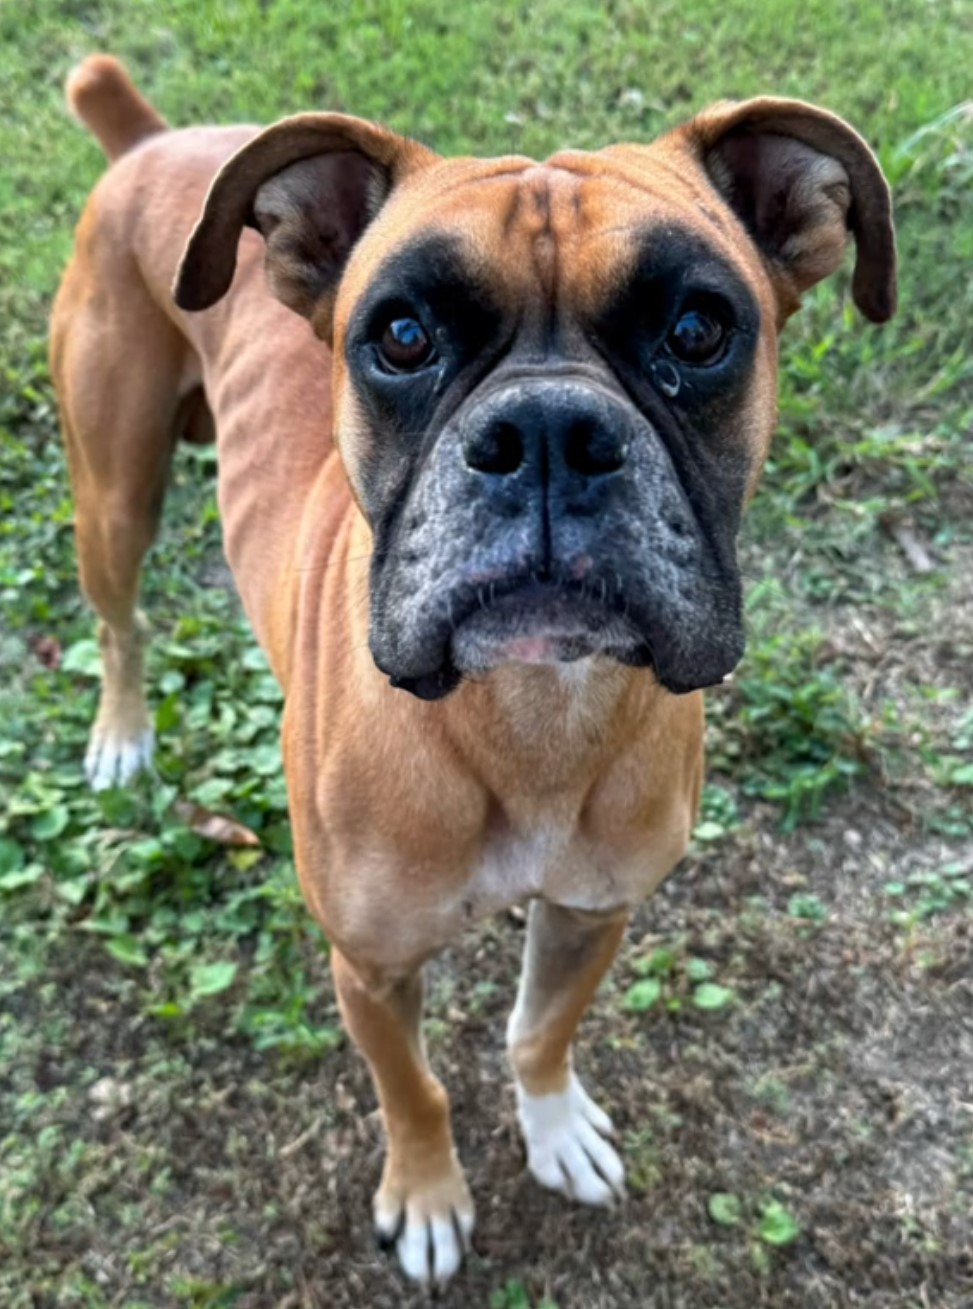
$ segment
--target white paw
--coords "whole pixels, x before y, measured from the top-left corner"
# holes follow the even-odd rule
[[[89,741],[84,763],[85,773],[90,786],[96,791],[126,784],[140,772],[151,767],[154,748],[154,731],[149,727],[132,737],[124,736],[106,729],[99,729],[96,723]]]
[[[473,1203],[461,1171],[424,1191],[415,1191],[404,1197],[396,1197],[383,1190],[375,1196],[374,1221],[379,1242],[385,1247],[395,1246],[400,1265],[409,1278],[431,1288],[441,1288],[458,1270],[468,1249],[475,1222]]]
[[[543,1185],[583,1204],[606,1206],[624,1197],[624,1166],[608,1138],[613,1132],[611,1120],[589,1097],[573,1073],[568,1088],[562,1092],[534,1097],[517,1084],[518,1115],[527,1151],[528,1167],[535,1178]]]

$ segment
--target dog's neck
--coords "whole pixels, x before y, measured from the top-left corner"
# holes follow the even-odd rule
[[[619,743],[630,735],[630,727],[642,722],[648,700],[659,702],[660,709],[671,698],[658,684],[650,671],[628,668],[606,657],[596,656],[569,665],[532,665],[513,663],[498,668],[478,679],[466,681],[442,705],[446,728],[476,772],[496,795],[586,790],[607,763],[606,752],[618,753]]]

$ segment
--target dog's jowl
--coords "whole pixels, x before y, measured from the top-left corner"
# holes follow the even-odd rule
[[[531,902],[523,971],[507,1037],[529,1167],[539,1181],[581,1203],[608,1204],[625,1189],[609,1121],[572,1069],[573,1034],[624,933],[628,915],[681,858],[694,821],[702,778],[703,689],[728,675],[744,649],[735,537],[774,432],[777,335],[804,291],[836,269],[854,238],[853,298],[868,319],[884,321],[895,309],[895,258],[888,189],[867,144],[838,117],[803,103],[768,98],[716,105],[653,143],[561,152],[541,164],[523,157],[448,160],[375,124],[338,114],[306,113],[269,127],[169,129],[113,58],[94,56],[71,74],[68,100],[113,160],[87,205],[52,318],[52,358],[74,488],[81,582],[99,617],[106,679],[85,765],[94,787],[123,783],[151,761],[152,734],[141,669],[147,630],[136,608],[141,561],[155,534],[173,441],[217,439],[225,548],[248,615],[286,695],[283,742],[298,871],[308,906],[330,938],[336,991],[347,1028],[371,1067],[388,1141],[373,1218],[411,1278],[439,1284],[456,1271],[474,1226],[473,1202],[453,1145],[446,1092],[428,1066],[420,1033],[423,961],[477,920],[515,902]]]

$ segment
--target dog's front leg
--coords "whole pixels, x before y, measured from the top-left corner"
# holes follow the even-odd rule
[[[507,1031],[508,1054],[515,1073],[519,1117],[531,1173],[543,1184],[585,1204],[606,1205],[624,1194],[624,1167],[608,1138],[612,1133],[611,1121],[586,1093],[571,1067],[571,1044],[580,1021],[615,954],[629,917],[627,911],[604,914],[582,913],[536,899],[531,906],[520,986]]]
[[[470,1193],[453,1145],[447,1092],[428,1066],[421,1031],[423,987],[420,969],[400,981],[355,968],[337,949],[332,951],[332,967],[341,1011],[347,1029],[369,1064],[387,1132],[388,1151],[380,1187],[374,1199],[375,1228],[382,1243],[395,1245],[404,1271],[412,1278],[429,1285],[442,1284],[458,1269],[473,1230],[474,1214]]]

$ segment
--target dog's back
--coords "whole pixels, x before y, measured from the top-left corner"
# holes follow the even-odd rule
[[[134,613],[141,561],[157,530],[172,451],[177,440],[212,441],[219,427],[221,477],[241,512],[224,515],[224,539],[248,613],[268,646],[288,647],[289,639],[266,636],[267,612],[291,605],[288,562],[305,500],[330,450],[331,374],[305,324],[270,295],[263,273],[263,241],[249,230],[240,240],[233,288],[220,304],[205,314],[185,314],[173,301],[172,286],[182,252],[202,209],[208,189],[223,164],[259,130],[249,125],[172,129],[137,90],[120,62],[95,54],[70,73],[66,88],[68,106],[101,143],[112,164],[96,183],[79,222],[74,252],[54,302],[49,350],[76,502],[76,536],[83,589],[103,619],[102,645],[107,675],[116,692],[104,697],[87,759],[87,775],[96,787],[122,783],[149,760],[153,734],[141,687],[141,626]],[[326,505],[328,523],[351,501],[342,481]],[[283,653],[274,660],[282,679],[286,673]]]

